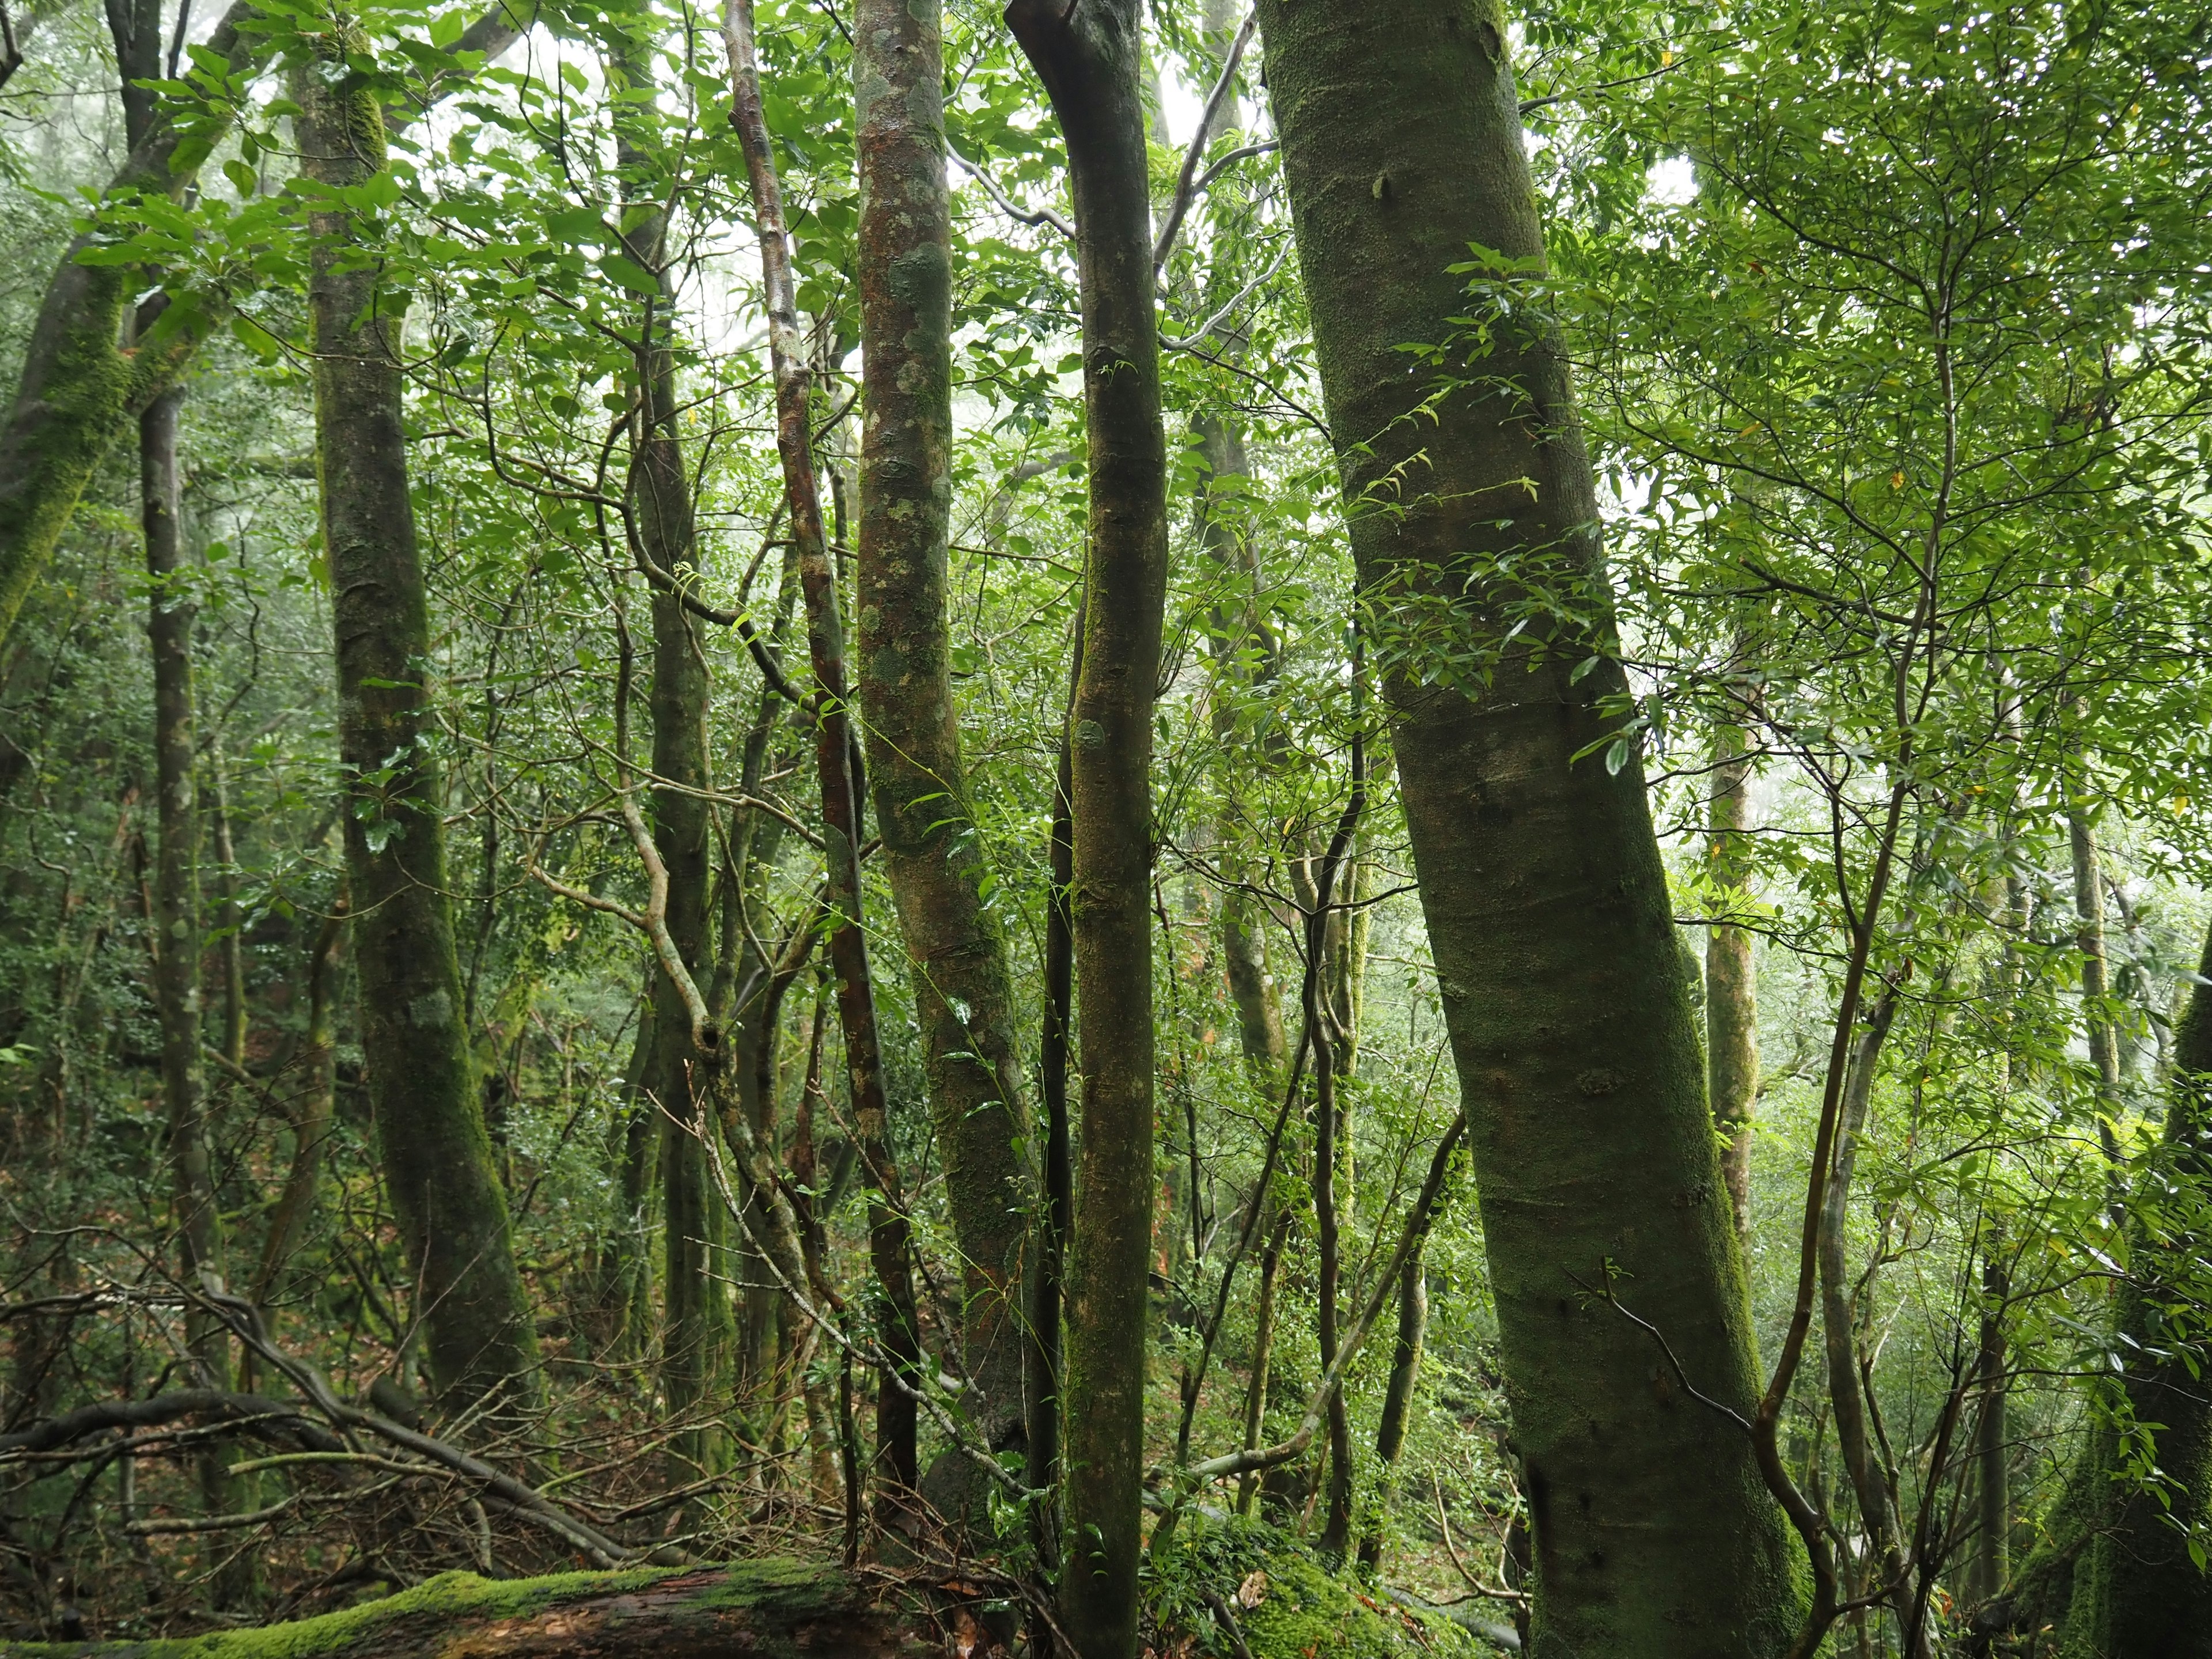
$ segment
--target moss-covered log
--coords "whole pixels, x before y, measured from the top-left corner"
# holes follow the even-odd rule
[[[708,1569],[580,1573],[498,1583],[458,1572],[444,1575],[396,1595],[297,1623],[181,1638],[144,1641],[0,1644],[0,1651],[25,1659],[465,1659],[638,1656],[638,1659],[917,1659],[942,1650],[934,1620],[925,1609],[890,1605],[841,1570],[811,1563],[773,1559]]]

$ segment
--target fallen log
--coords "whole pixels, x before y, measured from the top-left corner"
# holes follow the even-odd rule
[[[769,1559],[704,1569],[580,1572],[523,1580],[490,1581],[464,1572],[447,1573],[392,1596],[296,1623],[154,1640],[0,1644],[3,1659],[939,1659],[945,1649],[935,1619],[919,1603],[902,1605],[841,1567],[791,1560]]]

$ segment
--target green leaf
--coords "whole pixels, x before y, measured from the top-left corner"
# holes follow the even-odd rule
[[[600,262],[604,273],[623,287],[646,295],[658,297],[661,291],[659,283],[656,278],[622,254],[610,252]]]

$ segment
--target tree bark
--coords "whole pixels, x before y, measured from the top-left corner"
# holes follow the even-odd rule
[[[331,1125],[336,1084],[332,984],[347,915],[346,899],[342,889],[330,915],[324,919],[310,956],[307,971],[309,1016],[298,1066],[306,1078],[293,1118],[294,1148],[286,1182],[270,1216],[262,1254],[246,1299],[264,1310],[306,1229],[313,1208],[325,1147]]]
[[[920,1346],[911,1264],[911,1238],[888,1135],[888,1109],[865,933],[859,863],[860,793],[855,776],[842,617],[824,534],[811,441],[811,373],[800,340],[780,190],[761,100],[750,0],[728,0],[723,20],[732,79],[732,122],[743,147],[760,239],[777,410],[777,441],[805,611],[814,681],[816,759],[823,813],[830,949],[857,1139],[870,1188],[870,1250],[877,1294],[877,1339],[884,1357],[877,1397],[877,1516],[887,1527],[904,1524],[918,1479],[915,1400],[920,1372]]]
[[[215,923],[222,933],[221,950],[224,990],[221,1051],[234,1066],[245,1066],[248,1020],[244,953],[244,917],[239,903],[237,862],[229,805],[227,758],[219,730],[210,739],[207,759],[215,856],[220,867]]]
[[[1688,1396],[1649,1334],[1607,1304],[1607,1291],[1663,1334],[1697,1391],[1747,1417],[1758,1396],[1741,1264],[1711,1132],[1698,1042],[1638,765],[1571,757],[1607,745],[1626,685],[1602,619],[1583,632],[1536,622],[1513,635],[1519,590],[1493,574],[1501,558],[1601,617],[1607,606],[1594,492],[1563,357],[1540,325],[1497,320],[1489,356],[1467,364],[1465,263],[1473,243],[1538,269],[1544,252],[1501,15],[1493,6],[1389,0],[1340,8],[1260,0],[1267,68],[1329,417],[1345,476],[1352,543],[1386,672],[1404,806],[1471,1137],[1516,1437],[1526,1462],[1536,1551],[1536,1650],[1668,1656],[1769,1655],[1787,1647],[1798,1623],[1791,1543],[1741,1427]],[[1408,344],[1437,349],[1435,374],[1409,373]]]
[[[962,1267],[962,1341],[974,1431],[994,1451],[1024,1447],[1024,1267],[1036,1184],[1006,945],[988,896],[994,881],[970,803],[950,678],[947,586],[952,448],[950,226],[943,126],[941,13],[934,0],[860,0],[854,19],[860,190],[857,274],[864,371],[858,541],[859,691],[869,732],[872,787],[886,869],[909,963],[934,1127]],[[950,1452],[931,1473],[932,1499],[942,1512],[981,1518],[981,1479],[965,1459]]]
[[[273,1651],[316,1655],[318,1659],[446,1659],[460,1653],[495,1659],[725,1659],[732,1654],[822,1654],[842,1659],[933,1659],[944,1644],[927,1613],[885,1603],[848,1572],[814,1563],[771,1559],[701,1570],[569,1573],[544,1578],[495,1582],[454,1571],[379,1601],[286,1626],[214,1632],[185,1641],[19,1644],[12,1650],[40,1659],[175,1659],[188,1647],[192,1659],[259,1659]]]
[[[1081,1063],[1082,1137],[1068,1273],[1063,1397],[1079,1407],[1066,1418],[1064,1549],[1058,1620],[1082,1659],[1127,1659],[1136,1648],[1149,1259],[1152,1212],[1155,1067],[1149,902],[1152,842],[1149,768],[1166,578],[1165,464],[1140,71],[1142,6],[1135,0],[1096,0],[1077,8],[1055,0],[1013,0],[1006,18],[1049,95],[1066,145],[1077,230],[1091,488],[1085,645],[1072,714],[1073,926]]]
[[[324,545],[333,602],[342,763],[348,777],[344,829],[360,985],[362,1035],[381,1162],[416,1288],[431,1380],[458,1403],[502,1385],[525,1398],[536,1393],[538,1359],[532,1314],[514,1259],[507,1204],[492,1158],[460,1016],[463,990],[453,927],[428,676],[432,648],[427,593],[411,510],[403,423],[400,343],[404,316],[358,242],[351,216],[324,197],[313,214],[309,300]],[[386,155],[382,111],[365,79],[349,73],[331,82],[308,66],[292,77],[303,176],[325,191],[355,188],[381,168]],[[319,40],[325,64],[343,63],[345,47],[336,35]]]

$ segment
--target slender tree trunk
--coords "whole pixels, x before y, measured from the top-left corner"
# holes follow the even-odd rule
[[[310,955],[307,974],[309,1018],[298,1065],[306,1079],[293,1120],[294,1148],[286,1181],[272,1214],[248,1299],[264,1310],[304,1233],[312,1212],[323,1158],[331,1124],[335,1097],[334,982],[348,911],[343,889],[330,915],[325,918]]]
[[[660,1376],[666,1409],[678,1419],[704,1412],[724,1397],[735,1329],[717,1255],[725,1237],[723,1207],[711,1184],[702,1135],[714,1131],[708,1073],[722,1057],[697,1048],[688,998],[658,963],[649,969],[653,1031],[647,1091],[657,1110],[663,1214],[663,1340]],[[707,981],[712,963],[709,902],[714,860],[707,724],[712,691],[702,641],[681,592],[655,585],[652,592],[653,836],[668,877],[664,924],[695,986]],[[672,308],[665,273],[665,180],[629,106],[619,105],[616,144],[627,200],[625,246],[632,260],[659,280],[662,292],[640,307],[632,386],[635,450],[627,487],[642,553],[679,585],[691,580],[698,556],[690,482],[678,435]],[[718,1421],[702,1423],[671,1442],[678,1481],[718,1472],[726,1459],[727,1440]],[[610,55],[610,74],[633,94],[651,93],[651,39],[623,28]]]
[[[1224,419],[1214,416],[1197,425],[1206,467],[1198,488],[1199,535],[1226,591],[1212,619],[1215,680],[1212,695],[1212,728],[1223,749],[1223,798],[1217,830],[1223,881],[1220,921],[1226,983],[1237,1017],[1242,1054],[1254,1085],[1270,1095],[1279,1090],[1288,1056],[1278,987],[1269,967],[1265,912],[1257,898],[1242,884],[1250,874],[1243,845],[1252,834],[1237,777],[1237,741],[1243,704],[1273,678],[1278,647],[1257,603],[1257,568],[1248,537],[1236,515],[1235,490],[1245,483],[1249,469],[1240,433]],[[1281,744],[1271,721],[1259,747],[1271,760],[1278,757]]]
[[[1379,1484],[1394,1473],[1401,1455],[1409,1424],[1430,1310],[1424,1255],[1418,1251],[1407,1260],[1401,1276],[1397,1328],[1392,1364],[1376,1433],[1376,1453]],[[1379,1565],[1382,1540],[1380,1519],[1383,1506],[1380,1492],[1359,1544],[1358,1559],[1361,1568],[1370,1574]]]
[[[2117,1224],[2124,1223],[2126,1175],[2115,1121],[2121,1109],[2121,1077],[2117,1036],[2110,1015],[2110,990],[2100,861],[2092,825],[2083,812],[2075,809],[2068,815],[2081,975],[2085,1038],[2096,1076],[2098,1135],[2109,1170],[2110,1208]]]
[[[1831,1175],[1824,1195],[1818,1249],[1827,1391],[1839,1449],[1859,1514],[1869,1561],[1884,1585],[1901,1632],[1913,1626],[1918,1574],[1906,1563],[1901,1548],[1902,1529],[1869,1419],[1859,1363],[1858,1323],[1848,1267],[1845,1229],[1858,1146],[1863,1135],[1881,1054],[1898,1008],[1893,990],[1875,1004],[1853,1048],[1838,1126]]]
[[[870,1250],[877,1291],[877,1338],[884,1355],[877,1399],[877,1516],[882,1526],[905,1526],[918,1476],[915,1398],[920,1371],[920,1347],[911,1266],[911,1238],[889,1141],[887,1103],[862,915],[859,860],[860,791],[854,773],[842,617],[823,529],[811,441],[811,374],[800,340],[778,180],[761,100],[750,0],[728,0],[723,20],[732,78],[732,119],[744,150],[761,245],[777,406],[777,441],[806,613],[816,697],[816,760],[823,809],[830,949],[857,1139],[871,1189]]]
[[[859,691],[870,735],[873,793],[886,866],[909,963],[936,1137],[962,1267],[962,1340],[974,1431],[994,1451],[1024,1445],[1023,1307],[1025,1249],[1036,1189],[1006,945],[986,896],[992,878],[969,800],[950,678],[946,599],[952,450],[950,236],[941,95],[945,67],[937,0],[860,0],[854,16],[860,200],[857,260],[864,376],[858,545]],[[981,1521],[984,1486],[969,1460],[949,1452],[931,1472],[932,1500],[942,1513]]]
[[[383,1170],[412,1272],[432,1382],[458,1401],[502,1385],[526,1400],[538,1389],[535,1324],[513,1252],[510,1220],[471,1075],[447,881],[440,769],[430,742],[428,603],[412,517],[402,416],[401,311],[374,263],[362,260],[351,216],[325,198],[313,214],[309,293],[323,536],[333,600],[342,763],[349,779],[343,817],[361,998],[362,1042]],[[384,165],[383,117],[367,78],[346,73],[330,82],[311,65],[293,76],[303,175],[331,191],[357,187]],[[341,65],[345,47],[336,35],[321,39],[319,67]]]
[[[220,947],[224,990],[221,1051],[234,1067],[245,1065],[248,1024],[242,913],[239,904],[236,853],[229,805],[227,759],[219,732],[210,738],[206,762],[215,856],[220,866],[215,921],[222,936]]]
[[[2002,1593],[2010,1575],[2011,1496],[2009,1474],[2008,1382],[2002,1311],[2008,1291],[2008,1279],[2000,1255],[2002,1237],[1993,1229],[1985,1241],[1983,1291],[1985,1304],[1979,1334],[1981,1405],[1974,1431],[1974,1535],[1969,1570],[1969,1601],[1986,1605]]]
[[[1532,263],[1544,252],[1501,15],[1494,7],[1382,0],[1349,8],[1260,0],[1270,82],[1329,417],[1345,473],[1352,544],[1385,665],[1402,796],[1470,1133],[1516,1441],[1525,1460],[1534,1538],[1536,1651],[1761,1658],[1786,1648],[1798,1624],[1792,1545],[1741,1427],[1689,1398],[1648,1332],[1656,1327],[1698,1392],[1748,1416],[1759,1395],[1741,1264],[1711,1129],[1697,1034],[1638,766],[1571,758],[1607,744],[1607,701],[1626,691],[1606,624],[1586,635],[1510,638],[1515,592],[1481,575],[1498,556],[1601,611],[1606,600],[1595,493],[1563,358],[1540,324],[1500,323],[1485,360],[1467,366],[1465,264],[1470,243]],[[1434,380],[1408,370],[1407,344],[1437,346],[1457,385],[1417,419]],[[1463,690],[1475,677],[1433,671],[1486,650],[1503,653],[1487,693]]]
[[[141,518],[149,580],[156,795],[157,844],[149,918],[153,932],[152,988],[161,1034],[162,1092],[171,1166],[179,1280],[189,1286],[227,1289],[224,1231],[214,1165],[211,1106],[204,1074],[201,959],[205,931],[199,872],[202,834],[197,788],[197,714],[191,644],[197,614],[184,556],[178,444],[183,388],[171,386],[144,404],[138,421]],[[109,0],[106,7],[119,76],[126,141],[135,151],[146,144],[156,125],[155,94],[142,83],[161,75],[161,7],[158,0]],[[229,1340],[219,1322],[195,1312],[186,1318],[187,1340],[202,1386],[221,1389],[231,1384]],[[219,1513],[228,1505],[231,1486],[220,1455],[204,1451],[197,1462],[201,1498],[206,1512]],[[217,1604],[234,1604],[246,1587],[236,1571],[225,1571],[214,1589]],[[142,305],[131,320],[134,337],[158,319],[164,301]]]
[[[1245,1403],[1242,1449],[1251,1451],[1261,1446],[1266,1407],[1269,1396],[1279,1281],[1282,1259],[1294,1218],[1288,1210],[1279,1207],[1263,1252],[1257,1293],[1252,1365]],[[1249,1516],[1260,1485],[1260,1474],[1249,1471],[1240,1478],[1236,1513]]]
[[[1722,923],[1708,927],[1705,955],[1705,1000],[1708,1079],[1712,1119],[1725,1144],[1721,1166],[1739,1238],[1749,1237],[1750,1160],[1759,1077],[1753,936],[1741,927]],[[1715,729],[1710,791],[1709,865],[1717,886],[1740,889],[1748,876],[1747,842],[1750,761],[1742,727],[1726,725]]]
[[[195,702],[191,646],[197,610],[185,589],[179,521],[178,419],[184,392],[177,388],[155,399],[139,421],[143,519],[151,588],[149,632],[153,657],[158,838],[152,908],[156,945],[153,965],[155,1000],[161,1032],[161,1077],[173,1183],[180,1279],[187,1285],[227,1290],[224,1230],[214,1168],[210,1105],[202,1057],[201,947],[204,934],[198,873],[200,829],[196,789]],[[201,1386],[220,1389],[231,1384],[229,1340],[219,1322],[198,1314],[187,1318],[187,1335]],[[220,1455],[210,1454],[198,1461],[202,1501],[209,1513],[227,1508],[231,1487]],[[225,1572],[216,1589],[219,1604],[234,1603],[244,1587],[236,1572]]]
[[[1032,1348],[1029,1366],[1029,1444],[1034,1485],[1047,1494],[1039,1506],[1034,1540],[1042,1560],[1056,1566],[1059,1558],[1063,1432],[1064,1322],[1066,1251],[1073,1211],[1074,1171],[1067,1076],[1073,1030],[1073,709],[1082,672],[1086,602],[1079,599],[1073,630],[1066,709],[1060,724],[1048,850],[1048,884],[1042,969],[1044,1006],[1040,1042],[1039,1091],[1045,1118],[1045,1152],[1036,1267],[1031,1277],[1030,1318]]]
[[[1149,779],[1154,694],[1160,656],[1166,569],[1165,477],[1140,67],[1142,8],[1137,0],[1096,0],[1075,9],[1054,0],[1013,0],[1006,17],[1050,97],[1066,145],[1076,220],[1091,486],[1084,660],[1072,712],[1073,924],[1081,1060],[1082,1141],[1069,1268],[1064,1394],[1070,1402],[1065,1455],[1065,1550],[1057,1616],[1081,1659],[1128,1659],[1136,1644],[1149,1262],[1153,1191],[1154,1079],[1150,893],[1152,833]]]

